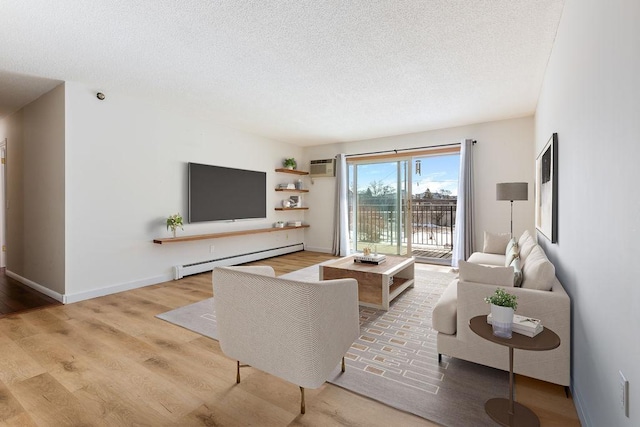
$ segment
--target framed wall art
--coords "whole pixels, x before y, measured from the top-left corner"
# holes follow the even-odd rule
[[[536,159],[535,216],[536,229],[553,243],[557,243],[558,205],[558,135],[554,132]]]

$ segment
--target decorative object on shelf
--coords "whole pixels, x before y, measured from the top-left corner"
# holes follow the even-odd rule
[[[290,170],[296,169],[297,165],[296,160],[293,158],[285,158],[283,162],[283,166],[287,169],[292,169]]]
[[[176,231],[179,226],[181,230],[185,230],[183,228],[183,217],[178,213],[168,217],[166,221],[167,230],[171,230],[174,238],[176,237]]]
[[[517,307],[517,296],[507,293],[504,289],[498,288],[493,295],[485,298],[485,302],[491,304],[491,311],[493,334],[498,337],[511,339],[512,335],[512,325],[514,317],[514,312]]]
[[[301,227],[302,225],[302,221],[288,221],[287,225],[291,227]]]
[[[557,243],[558,211],[558,133],[553,133],[551,137],[536,159],[535,205],[535,221],[536,229],[540,232],[553,243]]]
[[[295,189],[300,190],[304,189],[303,188],[303,181],[300,179],[298,179],[295,184]]]
[[[510,201],[511,205],[511,226],[510,230],[511,234],[511,237],[513,237],[513,200],[528,200],[528,183],[524,182],[514,182],[512,183],[500,183],[496,184],[496,199],[500,201]]]
[[[279,228],[284,228],[285,224],[283,221],[277,221],[274,225],[274,227]]]
[[[302,200],[300,196],[289,196],[291,197],[289,199],[291,203],[290,207],[302,207]]]
[[[278,184],[278,189],[295,189],[295,184],[291,183],[280,183],[282,184]]]
[[[286,199],[282,200],[282,206],[285,208],[290,208],[292,203],[293,202],[289,199]]]

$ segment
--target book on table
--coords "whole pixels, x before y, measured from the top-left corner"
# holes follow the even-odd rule
[[[514,317],[512,325],[512,331],[526,336],[533,337],[540,333],[544,329],[541,320],[525,316],[514,314]],[[492,325],[492,317],[490,313],[487,317],[487,322]]]
[[[386,256],[381,254],[373,254],[365,255],[361,253],[354,254],[354,262],[357,263],[373,264],[377,265],[382,263],[386,261]]]

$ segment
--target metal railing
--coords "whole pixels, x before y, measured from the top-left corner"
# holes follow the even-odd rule
[[[448,249],[453,248],[453,238],[455,226],[456,208],[455,201],[451,204],[436,204],[415,200],[412,204],[412,213],[411,224],[412,242],[414,246],[424,246]],[[357,226],[357,232],[356,237],[359,242],[390,244],[397,243],[399,235],[402,242],[408,241],[404,227],[398,227],[398,212],[394,207],[387,204],[363,203],[358,205],[356,222]],[[405,218],[405,212],[403,208],[402,217]],[[352,211],[349,218],[354,218]]]

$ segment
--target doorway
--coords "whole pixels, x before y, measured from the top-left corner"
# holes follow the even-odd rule
[[[450,266],[453,250],[459,169],[459,151],[446,153],[429,154],[423,152],[418,155],[380,159],[361,160],[349,162],[348,167],[349,201],[349,224],[351,248],[359,253],[368,247],[373,252],[394,255],[413,255],[420,261]]]

